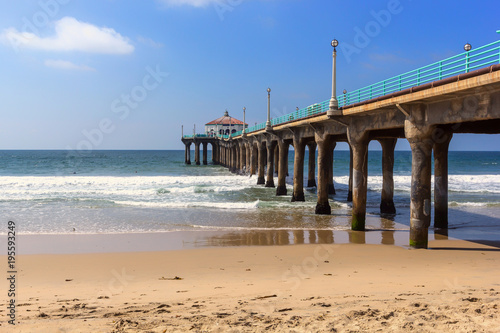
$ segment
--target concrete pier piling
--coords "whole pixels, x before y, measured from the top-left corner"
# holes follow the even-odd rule
[[[274,182],[273,173],[274,175],[274,153],[276,145],[275,141],[268,140],[266,143],[267,149],[267,176],[266,180],[265,187],[275,187]]]
[[[279,163],[278,170],[278,185],[276,189],[276,195],[278,196],[287,195],[286,182],[287,169],[288,163],[287,165],[289,147],[289,143],[284,140],[279,139],[278,142],[279,155],[278,162]]]
[[[185,146],[185,164],[189,165],[191,164],[190,157],[190,149],[191,143],[186,143]]]
[[[203,147],[203,165],[207,165],[208,163],[207,159],[208,153],[208,143],[206,142],[204,142],[202,143]]]
[[[234,164],[233,173],[238,173],[240,164],[240,147],[239,143],[236,143],[234,146]]]
[[[223,145],[221,145],[221,162],[222,166],[227,167],[226,158],[226,147]]]
[[[276,144],[274,151],[274,171],[276,176],[278,176],[279,168],[279,159],[280,157],[279,152],[279,148],[281,148],[277,145]]]
[[[258,147],[258,176],[257,183],[258,185],[265,184],[264,172],[265,168],[265,161],[266,147],[265,147],[263,142],[259,142]]]
[[[448,227],[448,150],[453,134],[450,129],[437,128],[433,146],[434,156],[434,228],[447,229]]]
[[[352,202],[352,198],[353,182],[353,151],[351,146],[349,145],[350,158],[349,167],[349,172],[348,189],[347,202]]]
[[[247,175],[252,175],[251,170],[251,166],[252,162],[251,160],[252,150],[252,146],[250,142],[248,142],[245,144],[246,156],[246,160],[245,171]]]
[[[251,146],[251,160],[250,173],[251,175],[255,175],[257,170],[258,160],[258,150],[256,145],[252,143]]]
[[[369,133],[368,131],[360,131],[359,129],[350,127],[347,132],[350,145],[353,151],[353,188],[352,197],[353,201],[352,210],[352,219],[351,226],[352,230],[362,231],[365,230],[366,211],[367,191],[368,163],[368,155]]]
[[[382,166],[383,180],[381,197],[380,212],[383,214],[395,214],[396,212],[393,199],[394,193],[394,181],[393,177],[394,159],[394,151],[397,139],[388,138],[386,139],[380,139],[378,140],[381,145],[382,149]]]
[[[233,145],[230,149],[229,147],[229,171],[233,173],[234,173],[235,168],[236,154],[236,149]]]
[[[315,209],[315,213],[324,215],[331,214],[331,208],[328,201],[328,178],[329,174],[328,167],[329,158],[328,158],[330,147],[330,142],[327,134],[316,131],[315,134],[315,141],[317,145],[318,151],[317,164],[318,162],[318,171],[317,200],[317,204]]]
[[[246,144],[242,142],[240,145],[239,156],[240,154],[238,172],[242,174],[245,172],[246,168]]]
[[[195,142],[195,163],[196,165],[200,165],[200,142]]]
[[[431,213],[431,159],[433,143],[432,137],[435,127],[425,124],[425,106],[413,107],[412,118],[413,121],[405,120],[405,136],[409,142],[412,152],[411,200],[410,217],[410,238],[409,242],[411,247],[420,248],[428,248],[428,229],[430,225]]]
[[[308,156],[308,182],[307,187],[316,187],[315,175],[316,161],[316,148],[317,146],[315,142],[308,142],[310,143],[307,143],[309,158]]]
[[[336,142],[332,142],[331,144],[331,148],[328,155],[328,173],[329,171],[328,180],[328,194],[331,195],[335,195],[336,193],[334,185],[333,176],[334,153],[334,150],[336,146]]]
[[[305,201],[303,186],[304,176],[304,166],[305,144],[305,140],[301,139],[298,135],[294,135],[293,139],[294,153],[294,172],[293,187],[292,202],[299,201]]]

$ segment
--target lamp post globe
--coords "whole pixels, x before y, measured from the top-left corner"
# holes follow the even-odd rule
[[[271,89],[269,88],[267,88],[268,96],[268,105],[267,116],[266,127],[266,131],[271,131],[272,129],[270,114],[270,95]]]
[[[327,116],[330,117],[340,115],[339,112],[338,105],[338,101],[336,97],[336,48],[339,44],[338,40],[334,39],[333,39],[331,43],[331,45],[333,48],[333,53],[332,58],[333,56],[332,73],[332,92],[330,101],[329,105],[329,109],[327,112]]]
[[[468,73],[470,70],[470,57],[469,52],[472,48],[471,44],[467,43],[464,46],[464,50],[466,51],[465,55],[465,59],[466,63],[465,68],[466,73]]]
[[[243,107],[243,127],[242,134],[244,137],[246,133],[245,132],[246,122],[245,117],[246,107]]]

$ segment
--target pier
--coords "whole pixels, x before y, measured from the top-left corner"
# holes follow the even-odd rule
[[[333,178],[333,157],[337,141],[348,143],[351,155],[348,202],[352,200],[352,230],[365,231],[368,167],[368,143],[374,139],[381,143],[382,151],[383,187],[381,195],[380,213],[394,214],[397,208],[393,203],[394,185],[393,179],[394,149],[398,139],[408,140],[412,153],[410,233],[409,245],[415,248],[428,248],[428,229],[431,224],[431,199],[434,203],[434,227],[444,229],[448,228],[448,148],[454,133],[500,134],[500,40],[473,50],[469,47],[465,52],[432,64],[339,96],[335,97],[335,50],[334,54],[332,98],[274,119],[270,119],[268,90],[268,121],[228,135],[216,135],[203,134],[183,135],[182,141],[185,145],[185,163],[191,164],[190,150],[193,143],[195,148],[195,164],[207,164],[208,143],[212,148],[212,162],[226,167],[233,172],[257,176],[256,183],[276,188],[276,195],[288,195],[285,184],[288,168],[288,147],[293,146],[295,153],[292,201],[304,201],[304,167],[306,146],[309,151],[309,164],[308,186],[317,186],[316,214],[332,214],[328,196],[335,193]],[[434,199],[431,194],[432,159],[434,159]],[[203,146],[203,160],[200,162],[200,146]],[[277,170],[277,184],[274,183],[275,165]],[[317,184],[314,174],[317,165]]]

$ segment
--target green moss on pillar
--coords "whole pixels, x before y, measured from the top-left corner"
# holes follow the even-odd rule
[[[427,249],[428,247],[428,228],[410,228],[410,237],[409,244],[410,242],[410,247],[415,248],[422,248]]]
[[[365,229],[365,222],[366,218],[364,214],[353,214],[352,216],[351,229],[357,231],[364,231]]]

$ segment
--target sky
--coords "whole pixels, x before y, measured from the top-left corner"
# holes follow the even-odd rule
[[[246,121],[251,125],[265,121],[267,110],[267,87],[271,88],[271,117],[277,117],[303,107],[329,99],[331,90],[331,39],[339,40],[337,59],[337,94],[344,89],[351,91],[462,52],[465,43],[478,47],[500,39],[499,5],[497,0],[475,2],[395,0],[373,1],[301,0],[33,0],[20,1],[0,0],[0,82],[1,96],[0,149],[56,149],[87,150],[116,149],[182,149],[181,126],[186,134],[203,131],[204,124],[223,115],[226,108],[232,117],[243,120],[242,108],[246,106]],[[500,150],[500,135],[455,135],[450,145],[450,150]],[[398,140],[397,149],[409,150],[407,140]],[[378,143],[370,143],[370,149],[380,149]],[[347,144],[339,144],[337,149],[347,149]]]

